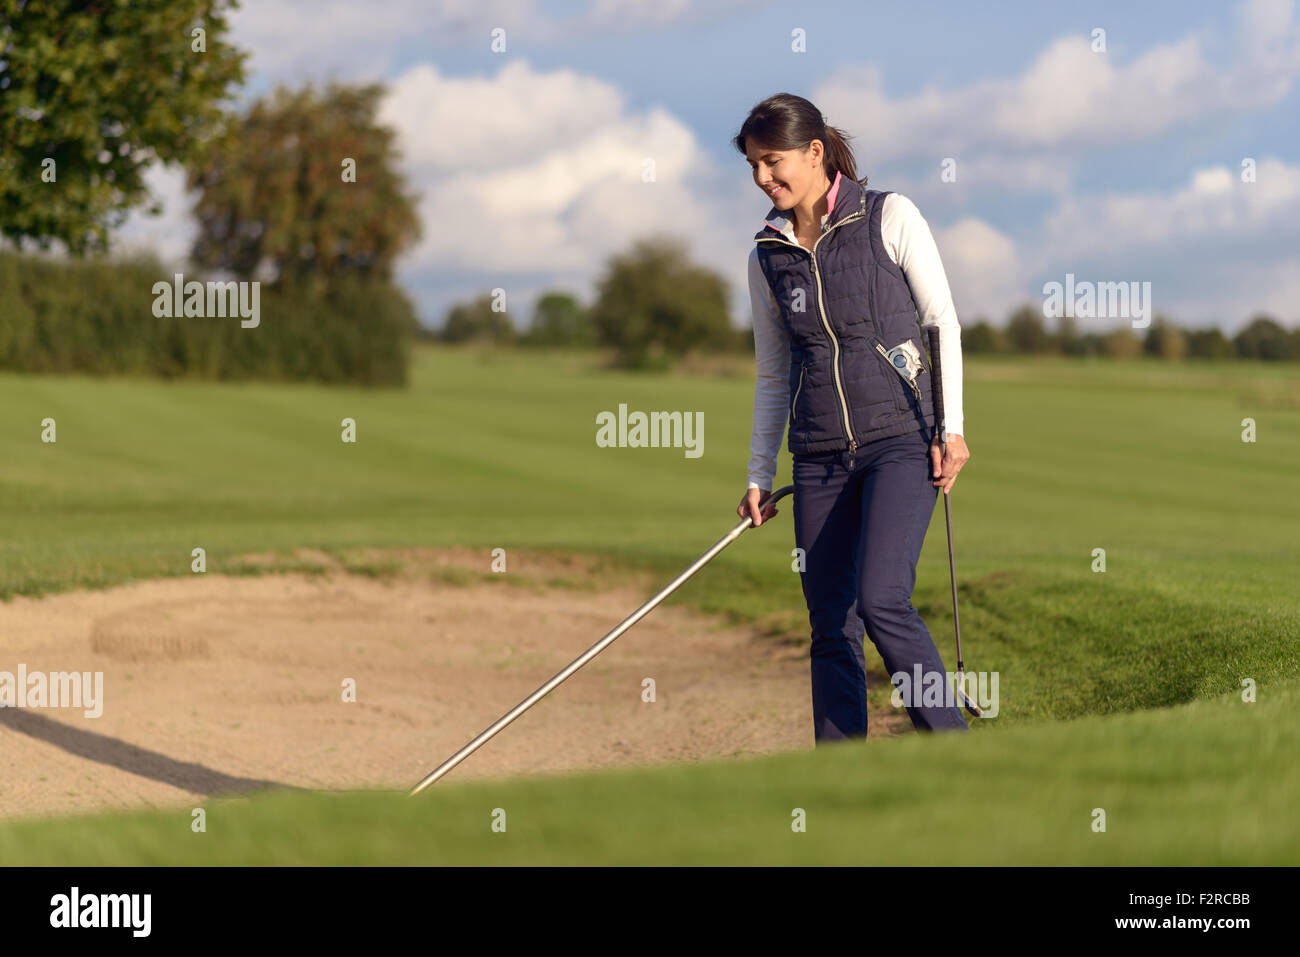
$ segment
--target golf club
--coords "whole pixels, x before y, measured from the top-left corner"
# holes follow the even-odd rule
[[[746,517],[726,535],[720,539],[666,586],[562,670],[423,778],[409,793],[414,796],[441,778],[583,666],[634,625],[752,525],[752,517]],[[793,485],[788,485],[774,492],[760,507],[764,510],[793,492]]]
[[[982,717],[982,711],[966,693],[964,682],[964,666],[961,642],[952,530],[950,506],[950,495],[940,491],[944,502],[951,586],[957,653],[957,689],[967,710],[976,717]],[[935,326],[927,329],[931,362],[932,393],[935,419],[935,430],[941,441],[941,453],[944,445],[942,427],[944,412],[941,373],[939,330]]]

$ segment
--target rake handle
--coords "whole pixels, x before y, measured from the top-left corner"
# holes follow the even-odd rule
[[[409,793],[413,797],[441,778],[583,666],[634,625],[752,525],[752,517],[747,516],[667,585],[572,662],[422,779]],[[763,505],[774,504],[795,490],[792,484],[775,491]]]

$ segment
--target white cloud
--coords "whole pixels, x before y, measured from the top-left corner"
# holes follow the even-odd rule
[[[440,0],[432,5],[425,0],[384,0],[378,3],[349,0],[248,0],[230,16],[234,44],[251,53],[249,69],[264,79],[292,80],[333,74],[350,80],[380,77],[394,65],[397,54],[404,49],[464,43],[477,36],[487,52],[490,31],[495,25],[526,36],[537,22],[534,0]]]
[[[625,109],[622,92],[605,81],[566,70],[542,72],[533,69],[526,60],[508,60],[490,77],[444,77],[433,65],[421,64],[393,79],[378,118],[401,132],[400,145],[406,165],[413,170],[484,171],[533,160],[550,151],[571,149],[575,139],[608,124],[617,123]]]
[[[1293,325],[1300,311],[1300,167],[1269,157],[1258,161],[1255,182],[1241,182],[1240,168],[1218,165],[1190,171],[1183,185],[1170,190],[1070,197],[1046,220],[1028,258],[1027,274],[1061,281],[1072,271],[1080,281],[1151,281],[1156,308],[1184,324],[1225,323],[1231,328],[1262,308]]]
[[[189,213],[195,197],[185,190],[185,172],[178,166],[154,165],[145,172],[145,183],[152,196],[162,207],[161,215],[151,216],[144,211],[149,204],[145,203],[130,212],[125,222],[114,235],[113,243],[115,251],[125,253],[136,251],[154,252],[166,265],[181,267],[187,260],[198,227]]]
[[[869,187],[889,189],[904,193],[926,208],[961,208],[964,204],[1004,192],[1013,194],[1031,192],[1060,197],[1067,197],[1072,189],[1073,175],[1069,165],[1053,157],[988,152],[959,161],[955,165],[956,180],[948,181],[940,178],[945,169],[941,158],[921,171],[909,166],[906,174],[884,167],[879,176],[873,163],[864,170],[870,174]]]
[[[688,174],[708,173],[710,166],[691,131],[672,115],[658,108],[639,115],[627,112],[620,92],[605,82],[568,71],[539,72],[524,61],[514,61],[488,79],[447,79],[425,64],[396,79],[381,117],[399,132],[404,164],[421,196],[424,237],[404,265],[459,269],[499,275],[522,271],[595,272],[607,256],[640,235],[660,229],[685,237],[705,227],[709,206],[686,184]],[[653,161],[655,182],[642,182],[643,163]]]
[[[972,324],[977,315],[986,315],[997,323],[1015,306],[1025,299],[1022,269],[1014,242],[987,223],[968,216],[948,227],[933,229],[960,321],[965,326]]]
[[[1257,312],[1266,312],[1290,328],[1300,328],[1300,253],[1285,261],[1259,264],[1245,263],[1240,270],[1240,280],[1243,287],[1253,291],[1248,301],[1216,302],[1214,315],[1234,317],[1238,320],[1229,326],[1235,332],[1248,321],[1249,316]],[[1174,306],[1182,311],[1178,314],[1194,315],[1200,303],[1189,303]]]
[[[599,25],[640,26],[646,25],[655,26],[665,25],[679,19],[693,7],[692,0],[592,0],[587,16],[590,23]]]
[[[1256,0],[1241,7],[1234,39],[1239,54],[1230,68],[1215,67],[1202,53],[1203,38],[1195,34],[1150,49],[1129,63],[1117,63],[1115,52],[1092,52],[1088,35],[1064,36],[1048,44],[1019,76],[981,80],[956,89],[927,88],[912,94],[890,99],[879,68],[869,66],[842,70],[818,86],[814,99],[832,124],[860,132],[863,152],[877,163],[901,158],[954,156],[970,163],[983,151],[1080,149],[1155,137],[1184,124],[1220,115],[1269,108],[1289,92],[1300,72],[1300,33],[1293,16],[1292,4],[1281,0]]]
[[[1300,166],[1289,165],[1273,157],[1258,161],[1254,183],[1242,183],[1239,172],[1222,165],[1193,171],[1186,185],[1171,193],[1154,192],[1070,197],[1045,221],[1041,256],[1059,261],[1101,255],[1117,256],[1135,250],[1159,251],[1204,238],[1219,239],[1226,243],[1240,239],[1295,236],[1300,218]]]
[[[1300,22],[1296,21],[1294,0],[1248,0],[1238,8],[1239,29],[1234,38],[1238,59],[1243,65],[1239,81],[1242,87],[1258,87],[1258,94],[1268,99],[1279,98],[1290,88],[1290,81],[1300,69]]]

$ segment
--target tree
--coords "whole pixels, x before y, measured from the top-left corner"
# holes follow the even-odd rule
[[[1097,357],[1105,354],[1105,336],[1097,332],[1087,332],[1080,335],[1079,355],[1087,357]]]
[[[1287,331],[1275,320],[1264,314],[1258,314],[1232,339],[1239,355],[1244,358],[1255,358],[1275,360],[1286,358],[1288,352]]]
[[[1007,337],[1013,351],[1023,353],[1040,353],[1048,351],[1050,343],[1048,334],[1045,328],[1041,309],[1025,303],[1009,316],[1007,328]]]
[[[1147,332],[1143,346],[1144,353],[1149,356],[1166,359],[1179,360],[1184,358],[1188,351],[1187,336],[1165,316],[1157,314]]]
[[[493,298],[489,295],[482,295],[471,303],[455,305],[449,310],[440,334],[442,341],[449,343],[476,342],[489,342],[500,345],[513,342],[517,336],[508,312],[493,310]]]
[[[202,191],[194,213],[200,226],[191,257],[199,264],[247,277],[267,267],[280,279],[328,279],[347,272],[367,278],[390,279],[394,258],[420,236],[415,203],[396,168],[395,133],[374,119],[383,88],[379,83],[356,88],[332,83],[321,95],[311,86],[294,92],[282,87],[252,105],[189,169],[189,185]]]
[[[597,283],[597,298],[591,312],[599,344],[616,349],[620,363],[630,367],[661,366],[695,348],[714,350],[729,349],[737,340],[727,316],[727,282],[714,271],[691,264],[684,248],[676,240],[660,237],[640,240],[627,254],[611,258],[606,275]]]
[[[536,302],[529,331],[520,341],[533,346],[555,346],[586,347],[594,344],[595,334],[589,316],[571,294],[555,292],[545,294]]]
[[[1006,351],[1007,346],[1004,334],[992,326],[987,319],[981,317],[969,329],[963,329],[961,338],[964,352],[972,354],[994,353]]]
[[[1236,355],[1235,347],[1217,326],[1201,330],[1190,330],[1186,333],[1188,348],[1188,353],[1191,357],[1216,359],[1230,358]]]
[[[135,4],[78,0],[0,0],[0,235],[19,243],[27,239],[44,250],[59,241],[76,255],[108,249],[110,232],[148,195],[143,175],[154,161],[183,163],[192,158],[219,126],[230,87],[242,84],[244,55],[226,42],[228,10],[238,6],[233,0],[181,0]]]
[[[1129,327],[1122,327],[1105,334],[1102,338],[1101,345],[1103,354],[1111,358],[1124,359],[1132,359],[1142,354],[1143,342]]]
[[[1057,317],[1056,330],[1050,340],[1054,348],[1067,355],[1078,356],[1086,354],[1086,346],[1079,332],[1077,320],[1072,315],[1063,313]]]

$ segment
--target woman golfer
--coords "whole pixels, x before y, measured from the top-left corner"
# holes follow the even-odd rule
[[[843,135],[806,98],[781,93],[755,105],[734,140],[773,205],[757,235],[748,263],[757,370],[747,491],[736,512],[759,525],[778,511],[764,504],[773,489],[778,449],[787,420],[793,465],[795,539],[805,562],[801,577],[811,625],[811,681],[816,742],[866,736],[867,716],[863,630],[871,637],[918,730],[969,730],[950,694],[922,696],[923,687],[947,672],[923,620],[910,602],[917,562],[940,487],[948,494],[969,455],[962,433],[960,330],[942,263],[928,225],[912,202],[897,193],[868,190]],[[936,423],[920,326],[938,326],[945,421]]]

